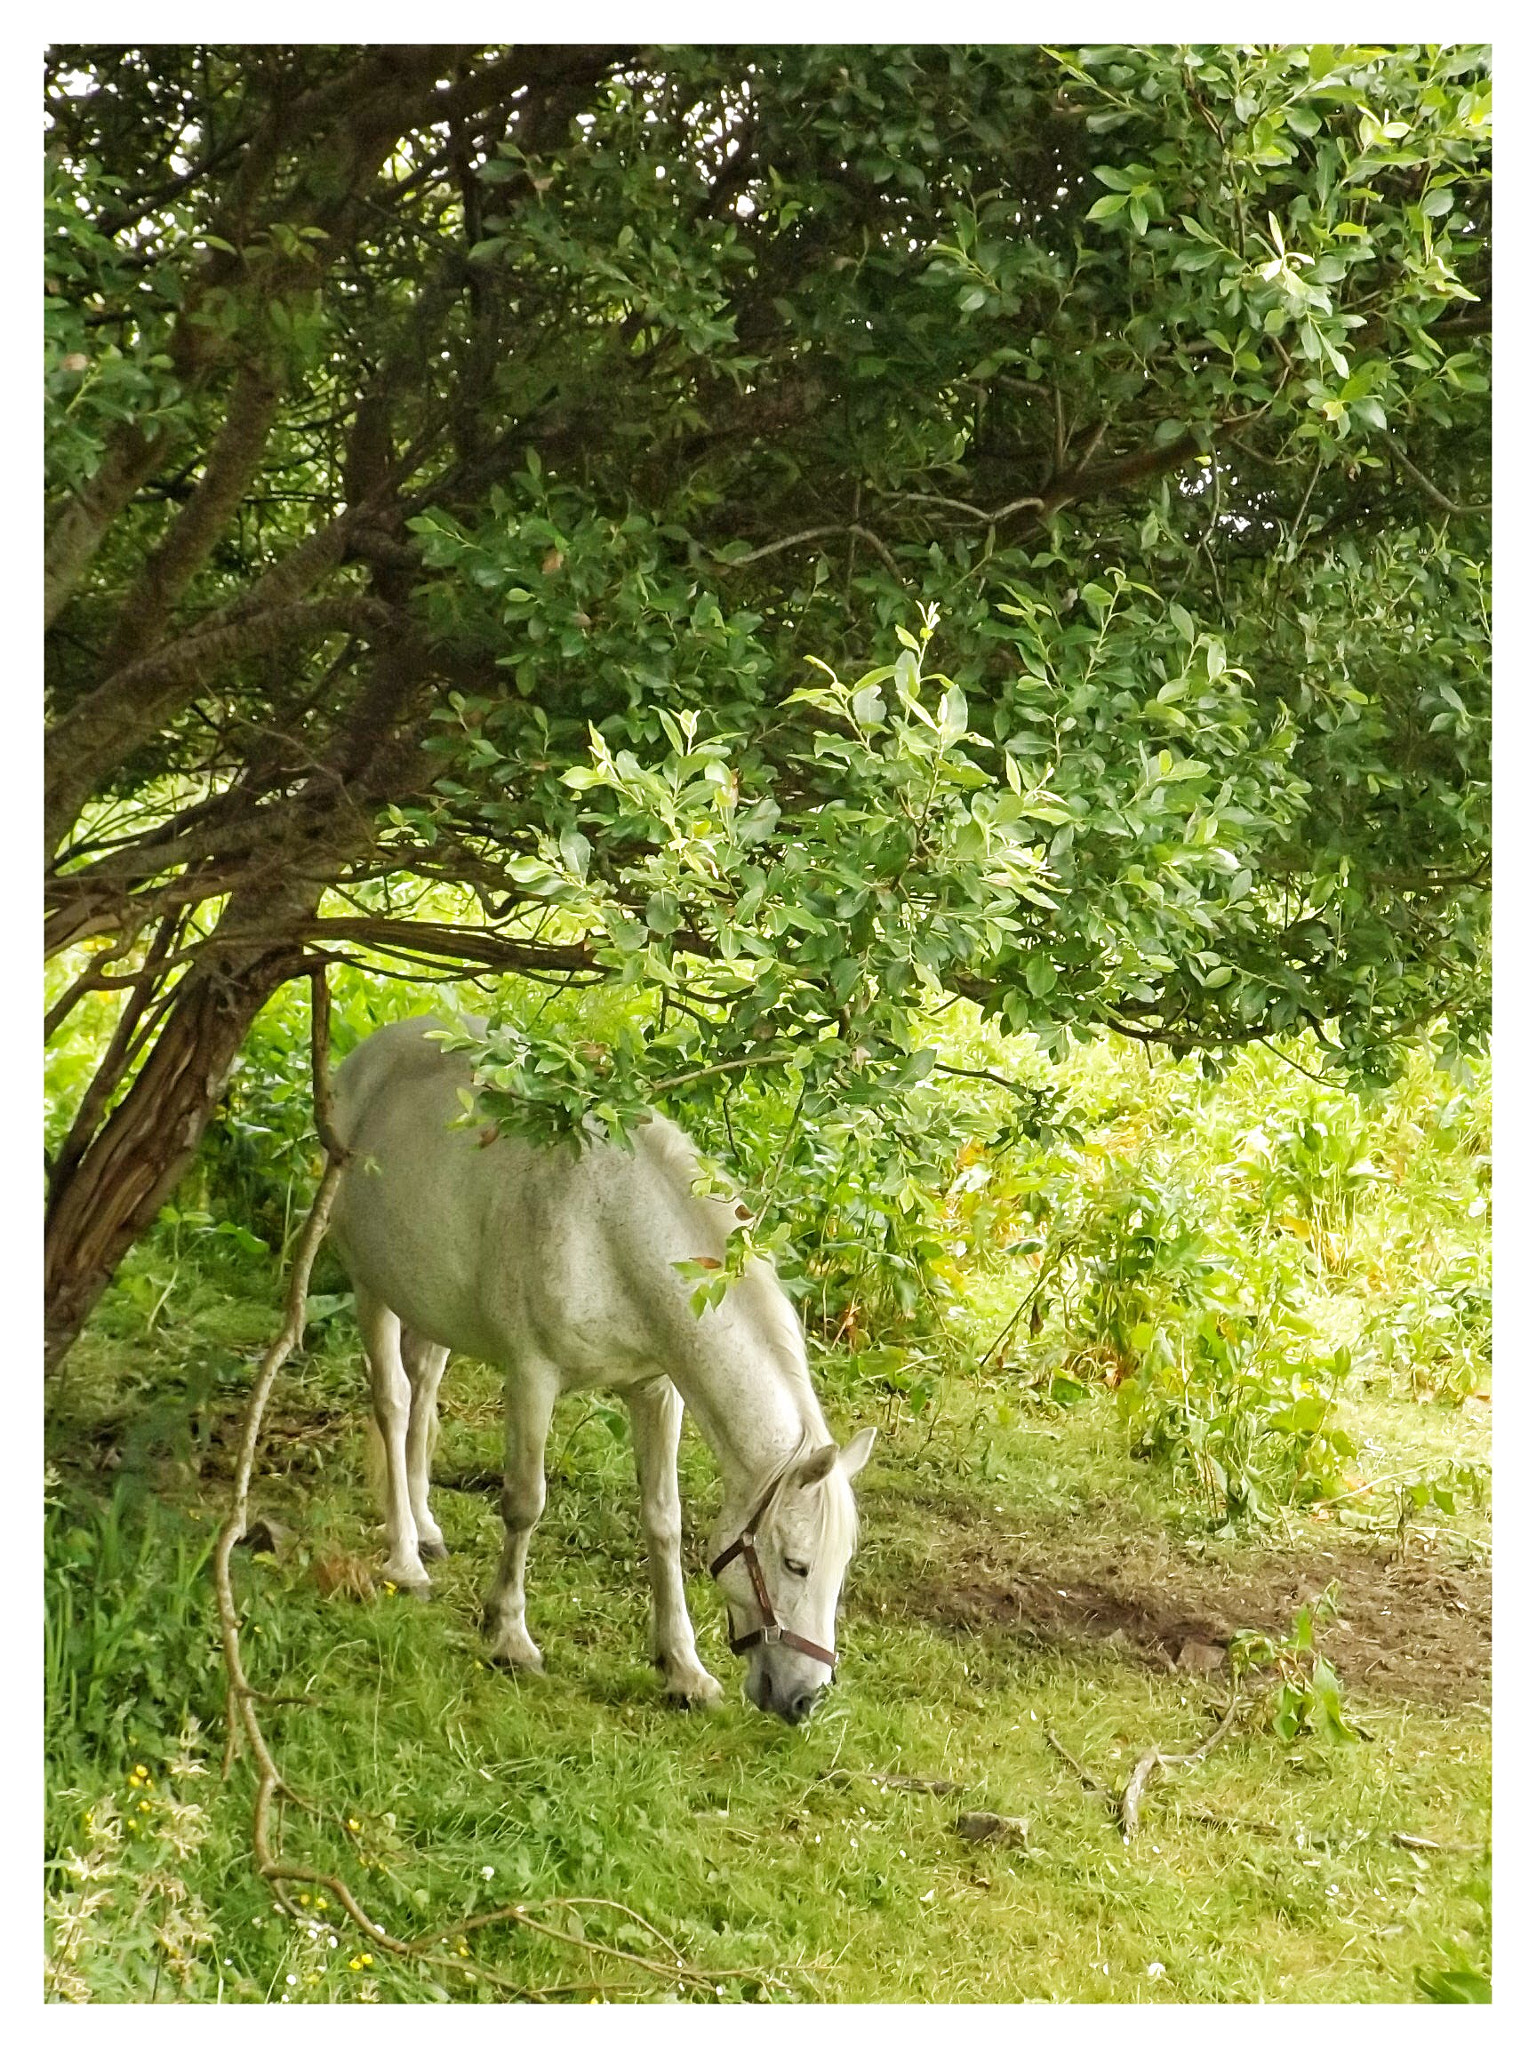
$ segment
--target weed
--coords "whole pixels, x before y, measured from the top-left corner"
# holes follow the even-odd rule
[[[102,1507],[56,1495],[45,1504],[45,1661],[46,1739],[54,1755],[70,1755],[110,1764],[138,1748],[163,1749],[172,1743],[193,1706],[205,1717],[217,1709],[218,1656],[211,1636],[211,1604],[204,1570],[214,1542],[212,1527],[193,1527],[130,1480],[120,1482]]]
[[[1492,1361],[1492,1290],[1485,1251],[1470,1248],[1449,1259],[1432,1278],[1423,1280],[1376,1311],[1362,1329],[1361,1346],[1377,1364],[1394,1373],[1412,1398],[1460,1402],[1487,1384]]]
[[[1336,1613],[1339,1589],[1335,1580],[1313,1601],[1300,1606],[1289,1634],[1280,1643],[1255,1631],[1239,1631],[1229,1644],[1228,1653],[1235,1675],[1258,1671],[1272,1675],[1274,1690],[1270,1723],[1281,1740],[1290,1744],[1303,1734],[1332,1741],[1359,1741],[1362,1731],[1345,1713],[1337,1672],[1316,1646],[1316,1629]]]

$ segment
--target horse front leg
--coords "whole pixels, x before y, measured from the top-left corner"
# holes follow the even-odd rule
[[[631,1421],[652,1597],[651,1655],[664,1676],[667,1695],[682,1705],[712,1705],[722,1698],[722,1687],[700,1664],[685,1595],[680,1556],[682,1526],[676,1462],[684,1406],[672,1382],[659,1378],[634,1389],[626,1395]]]
[[[430,1590],[430,1580],[420,1558],[417,1529],[411,1506],[406,1446],[411,1409],[411,1387],[401,1358],[401,1327],[398,1317],[382,1301],[359,1288],[356,1293],[356,1314],[369,1367],[373,1409],[384,1448],[386,1493],[385,1508],[388,1554],[380,1576],[405,1590],[424,1594]]]
[[[543,1510],[545,1498],[544,1453],[558,1384],[555,1378],[513,1372],[508,1373],[505,1401],[506,1448],[501,1510],[505,1532],[502,1556],[496,1578],[487,1594],[483,1625],[492,1661],[520,1670],[541,1671],[543,1657],[526,1628],[524,1571],[531,1534]]]
[[[430,1511],[429,1496],[432,1456],[437,1434],[437,1392],[449,1354],[447,1347],[435,1345],[408,1330],[402,1330],[400,1344],[403,1365],[410,1385],[410,1412],[405,1445],[408,1490],[420,1556],[424,1559],[444,1559],[448,1553],[442,1532]]]

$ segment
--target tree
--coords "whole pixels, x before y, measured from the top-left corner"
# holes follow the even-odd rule
[[[954,991],[1050,1045],[1104,1026],[1210,1056],[1254,1037],[1311,1031],[1323,1060],[1368,1077],[1432,1020],[1471,1043],[1487,1029],[1490,84],[1486,51],[1454,48],[748,49],[56,47],[47,58],[47,934],[80,965],[48,1024],[103,987],[122,1003],[117,1031],[49,1170],[46,1318],[55,1360],[190,1158],[251,1020],[282,981],[349,950],[420,968],[628,980],[663,992],[657,1025],[620,1049],[495,1041],[497,1086],[563,1130],[592,1102],[640,1101],[670,1073],[796,1062],[807,1085],[883,1089],[921,1072],[910,1017],[927,994]]]

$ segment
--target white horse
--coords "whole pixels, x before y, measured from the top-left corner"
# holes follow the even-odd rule
[[[716,1307],[695,1318],[676,1261],[724,1258],[735,1203],[693,1194],[700,1162],[684,1134],[657,1114],[635,1132],[633,1152],[597,1139],[582,1148],[538,1146],[489,1126],[453,1128],[475,1083],[469,1059],[445,1053],[434,1034],[451,1028],[445,1019],[417,1018],[376,1031],[341,1064],[336,1077],[334,1126],[350,1154],[332,1211],[331,1234],[351,1277],[387,1464],[387,1579],[414,1592],[430,1585],[423,1560],[447,1555],[427,1498],[438,1385],[451,1348],[505,1368],[504,1553],[484,1611],[492,1658],[516,1669],[539,1670],[542,1658],[525,1625],[524,1562],[545,1499],[544,1448],[555,1399],[568,1389],[618,1388],[630,1411],[653,1600],[651,1649],[670,1696],[687,1705],[718,1701],[722,1689],[699,1661],[682,1581],[676,1454],[684,1403],[722,1470],[723,1495],[712,1564],[727,1603],[732,1649],[748,1658],[746,1692],[756,1706],[801,1721],[832,1676],[837,1602],[857,1530],[851,1480],[869,1457],[873,1428],[837,1449],[812,1390],[799,1322],[769,1264],[755,1261]]]

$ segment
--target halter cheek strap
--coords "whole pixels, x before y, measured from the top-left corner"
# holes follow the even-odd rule
[[[744,1562],[763,1618],[762,1625],[741,1636],[730,1635],[730,1650],[735,1655],[743,1655],[759,1643],[779,1643],[825,1664],[835,1673],[837,1659],[833,1652],[781,1626],[776,1618],[756,1550],[755,1537],[757,1528],[773,1496],[773,1488],[755,1510],[738,1538],[711,1563],[709,1569],[716,1578],[739,1556]]]

